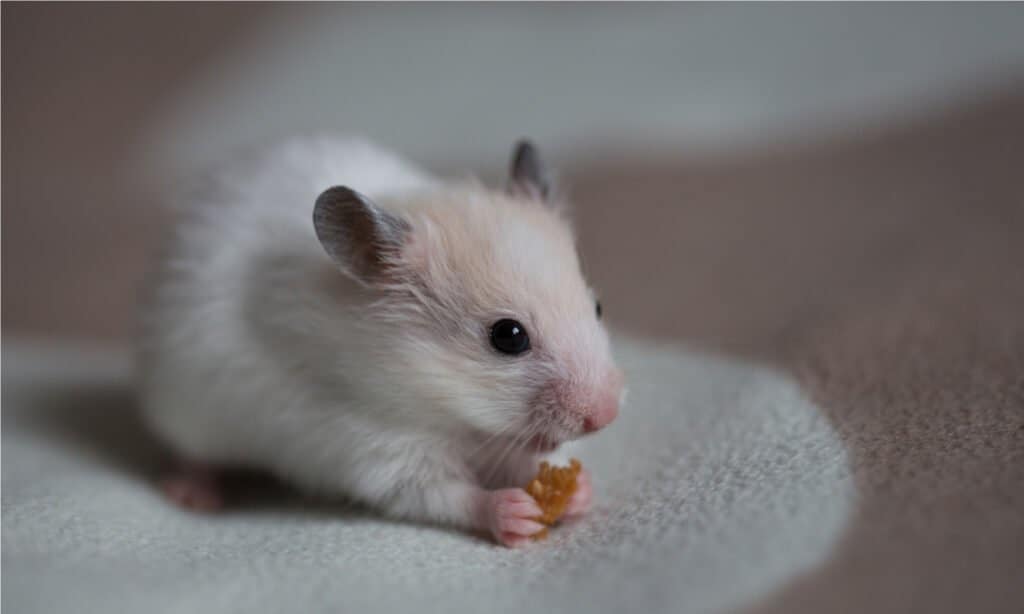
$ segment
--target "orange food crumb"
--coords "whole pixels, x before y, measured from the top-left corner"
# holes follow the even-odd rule
[[[573,457],[568,467],[555,467],[546,462],[541,462],[538,473],[525,489],[537,502],[542,511],[542,515],[534,519],[550,528],[564,513],[577,487],[577,477],[582,468],[581,462]],[[545,529],[533,535],[533,539],[544,539],[547,535],[549,529]]]

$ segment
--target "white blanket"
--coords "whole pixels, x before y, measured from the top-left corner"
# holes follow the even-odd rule
[[[152,485],[163,454],[133,414],[128,353],[7,343],[3,347],[2,449],[3,609],[11,613],[50,612],[424,612],[703,612],[745,608],[780,590],[826,557],[842,531],[854,498],[844,450],[824,418],[783,373],[690,351],[619,339],[618,357],[628,376],[629,400],[619,420],[594,440],[581,459],[594,472],[597,507],[586,519],[555,529],[547,541],[516,551],[500,548],[479,537],[448,530],[383,521],[365,510],[277,491],[216,515],[195,515],[168,505]]]

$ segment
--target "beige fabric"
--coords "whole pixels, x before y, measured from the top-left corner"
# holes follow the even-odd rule
[[[1024,327],[1024,183],[1020,179],[1024,125],[1024,92],[1016,91],[998,101],[932,119],[899,131],[857,136],[838,144],[722,162],[692,161],[640,170],[593,172],[577,183],[577,195],[586,205],[582,236],[590,270],[605,294],[608,317],[652,337],[682,339],[779,367],[794,375],[832,423],[849,453],[858,491],[858,508],[831,558],[756,607],[755,611],[801,612],[1018,611],[1024,601]]]

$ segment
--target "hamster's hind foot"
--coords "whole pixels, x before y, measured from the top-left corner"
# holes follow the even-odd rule
[[[186,462],[180,464],[173,472],[165,476],[160,483],[161,489],[168,499],[183,508],[199,512],[214,512],[223,508],[224,501],[221,480],[217,470],[211,466],[199,463]]]

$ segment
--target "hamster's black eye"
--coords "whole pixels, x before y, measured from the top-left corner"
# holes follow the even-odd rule
[[[495,349],[503,353],[513,355],[520,354],[529,349],[530,345],[528,334],[522,324],[517,321],[510,319],[501,319],[492,326],[490,336],[491,343]]]
[[[596,316],[599,321],[602,317],[603,312],[602,307],[600,301],[595,301],[595,306]]]

